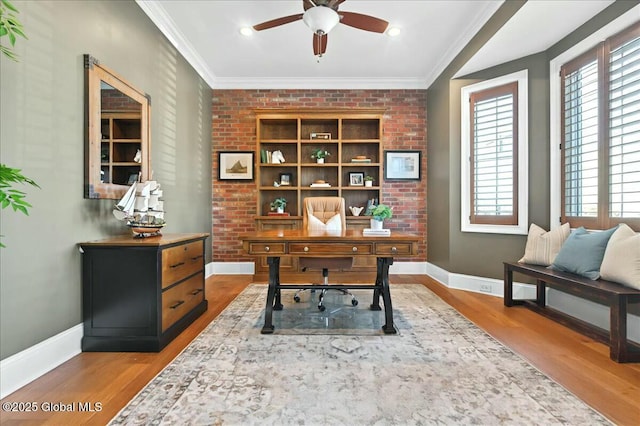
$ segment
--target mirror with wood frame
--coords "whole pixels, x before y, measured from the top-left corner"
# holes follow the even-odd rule
[[[101,64],[97,59],[89,55],[84,55],[86,102],[85,106],[86,114],[85,126],[86,130],[85,161],[85,198],[98,199],[121,199],[133,182],[151,180],[150,155],[150,97],[134,87],[121,77]]]

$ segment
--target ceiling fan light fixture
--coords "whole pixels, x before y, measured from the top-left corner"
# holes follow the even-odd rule
[[[386,32],[386,34],[390,37],[394,37],[398,36],[401,32],[401,29],[398,27],[389,27],[389,28]]]
[[[314,33],[320,35],[327,34],[340,22],[340,18],[337,12],[330,8],[325,6],[316,6],[307,9],[303,16],[303,21]]]

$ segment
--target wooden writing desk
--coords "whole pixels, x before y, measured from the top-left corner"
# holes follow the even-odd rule
[[[397,330],[394,325],[391,298],[389,288],[389,266],[393,264],[393,257],[412,257],[417,256],[419,237],[392,231],[391,236],[363,236],[362,231],[350,230],[336,232],[296,230],[267,230],[241,236],[243,248],[249,255],[266,256],[269,267],[269,283],[265,311],[265,322],[261,332],[266,335],[274,332],[272,321],[273,310],[282,310],[281,289],[321,289],[330,288],[339,289],[356,288],[373,290],[373,301],[370,307],[373,310],[381,310],[379,301],[382,296],[385,312],[385,324],[382,328],[386,334],[396,334]],[[377,270],[375,283],[371,285],[303,285],[297,284],[285,285],[280,283],[279,268],[280,258],[289,256],[306,257],[332,257],[373,256],[377,258]]]

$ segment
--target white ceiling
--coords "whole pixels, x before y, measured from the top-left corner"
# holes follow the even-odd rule
[[[353,89],[376,88],[427,88],[502,4],[502,0],[348,0],[340,5],[340,10],[361,13],[387,20],[390,24],[401,28],[401,35],[394,37],[360,30],[340,24],[329,33],[326,54],[319,60],[313,55],[311,30],[301,21],[254,33],[248,37],[241,35],[239,30],[268,20],[303,12],[302,0],[137,0],[138,4],[213,89],[292,88],[348,88]],[[457,74],[463,75],[546,49],[609,5],[614,0],[530,0],[518,12]]]

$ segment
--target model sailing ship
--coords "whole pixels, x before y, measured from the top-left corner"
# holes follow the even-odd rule
[[[113,213],[117,220],[126,221],[128,226],[132,229],[135,238],[142,238],[159,235],[161,228],[165,226],[164,214],[162,197],[162,190],[159,184],[155,181],[147,181],[145,182],[134,182],[127,192],[114,208]]]

